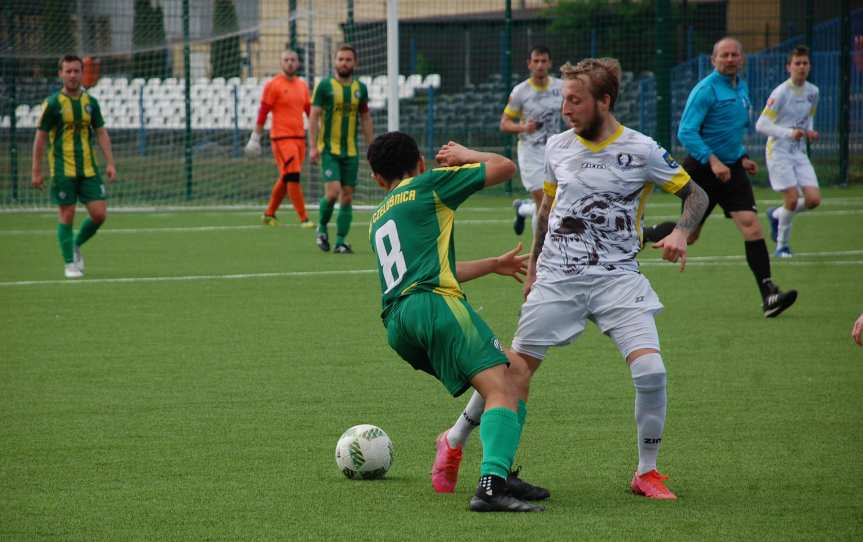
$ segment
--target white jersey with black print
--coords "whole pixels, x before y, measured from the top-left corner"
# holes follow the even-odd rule
[[[537,129],[532,133],[522,132],[518,134],[519,146],[525,145],[536,148],[538,152],[541,152],[549,137],[561,131],[562,80],[550,76],[545,86],[537,86],[530,78],[516,85],[511,92],[504,114],[512,120],[522,119],[536,121]]]
[[[789,79],[772,90],[770,95],[756,125],[756,129],[761,133],[768,136],[766,151],[767,158],[771,159],[774,152],[785,153],[806,152],[806,138],[792,139],[793,129],[812,130],[814,117],[819,97],[819,88],[806,80],[803,85],[797,86]]]
[[[651,138],[621,125],[606,141],[595,143],[581,138],[571,129],[550,138],[545,150],[546,170],[545,193],[556,199],[548,221],[548,229],[537,265],[537,280],[555,282],[576,275],[638,271],[637,255],[641,246],[641,222],[646,201],[655,184],[668,193],[676,193],[690,181],[689,175],[668,153]]]

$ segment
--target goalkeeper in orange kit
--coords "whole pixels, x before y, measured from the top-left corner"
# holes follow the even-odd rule
[[[310,95],[307,83],[296,75],[300,65],[297,53],[287,48],[281,55],[281,66],[283,73],[276,76],[264,86],[257,122],[245,149],[248,156],[260,155],[261,150],[260,141],[267,115],[272,111],[273,117],[270,135],[272,150],[280,174],[274,184],[268,206],[262,218],[263,225],[277,226],[276,212],[287,192],[299,217],[302,227],[309,228],[314,226],[307,216],[300,182],[300,174],[306,151],[305,133],[303,117],[304,111],[307,115],[310,110]]]

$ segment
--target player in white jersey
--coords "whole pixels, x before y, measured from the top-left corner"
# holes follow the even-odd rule
[[[798,46],[789,55],[786,65],[790,78],[772,91],[756,125],[757,130],[768,137],[766,148],[766,160],[771,187],[784,195],[784,206],[776,208],[768,208],[767,213],[776,247],[775,256],[788,258],[792,255],[789,244],[792,217],[796,214],[819,206],[821,198],[817,178],[807,154],[806,142],[818,139],[818,132],[814,131],[814,118],[819,97],[819,89],[807,80],[811,67],[809,49],[805,46]]]
[[[510,354],[523,360],[529,371],[515,377],[527,398],[530,379],[551,346],[561,346],[576,340],[590,319],[613,340],[629,366],[636,391],[635,408],[639,464],[629,486],[634,493],[653,499],[676,499],[664,483],[667,478],[656,470],[656,461],[664,427],[666,408],[666,374],[653,315],[663,308],[646,278],[640,274],[636,257],[641,246],[640,223],[646,200],[655,185],[683,199],[682,215],[669,235],[652,245],[663,250],[662,258],[685,265],[688,235],[698,226],[708,205],[708,196],[670,155],[652,139],[620,125],[612,113],[619,89],[620,67],[615,59],[586,59],[573,66],[568,63],[561,68],[564,80],[562,113],[574,128],[552,137],[546,147],[546,180],[525,286],[525,300]],[[439,437],[453,453],[439,453],[433,468],[449,469],[457,474],[458,464],[450,459],[458,456],[483,406],[481,397],[475,394],[454,426]]]
[[[532,200],[518,200],[514,202],[516,217],[514,224],[515,233],[519,235],[523,232],[526,217],[531,217],[535,229],[535,207],[541,203],[544,178],[544,148],[549,137],[561,131],[561,94],[562,80],[549,76],[551,64],[550,51],[546,46],[536,46],[530,52],[527,65],[531,76],[514,87],[500,121],[501,132],[518,134],[518,164],[522,183],[527,191],[531,194]]]

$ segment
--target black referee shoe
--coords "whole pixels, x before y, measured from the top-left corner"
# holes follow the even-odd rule
[[[519,478],[521,467],[510,472],[506,482],[506,494],[524,501],[538,501],[550,498],[550,492],[545,488],[533,485],[524,481]]]
[[[516,235],[521,235],[525,228],[525,217],[519,214],[520,207],[524,203],[523,200],[516,200],[512,203],[515,210],[515,219],[513,225],[514,231]]]
[[[792,305],[796,301],[797,295],[797,290],[790,290],[786,292],[781,292],[778,287],[764,298],[763,305],[764,316],[767,318],[773,318],[777,316]]]

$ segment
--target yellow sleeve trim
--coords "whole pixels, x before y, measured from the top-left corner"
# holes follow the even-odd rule
[[[761,114],[769,118],[774,121],[776,120],[778,113],[768,107],[765,107]]]
[[[686,171],[681,166],[673,177],[669,180],[661,184],[661,188],[666,192],[671,193],[676,193],[690,182],[690,177]]]
[[[814,105],[811,109],[810,114],[811,117],[814,117],[816,112],[817,107],[815,106]]]
[[[543,192],[548,196],[553,198],[556,196],[557,186],[556,184],[553,184],[547,181],[545,181],[543,185]]]
[[[511,108],[508,106],[506,106],[503,114],[512,119],[516,119],[520,118],[521,114],[521,110],[515,110]]]
[[[434,168],[433,171],[450,171],[462,169],[470,169],[477,168],[481,166],[480,161],[475,163],[470,163],[459,166],[451,166]]]

